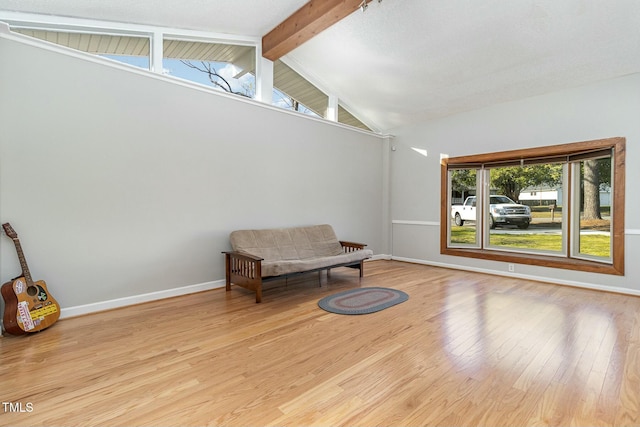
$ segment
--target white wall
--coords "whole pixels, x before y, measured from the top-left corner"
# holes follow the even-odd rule
[[[228,233],[237,228],[281,227],[325,223],[332,223],[340,239],[366,242],[375,253],[388,253],[383,217],[385,206],[384,140],[375,135],[199,89],[173,84],[167,78],[129,69],[60,48],[43,48],[40,42],[25,43],[21,37],[0,34],[0,221],[11,223],[18,232],[34,279],[44,279],[63,309],[193,285],[214,286],[224,279],[223,250],[229,249]],[[0,276],[4,282],[21,272],[11,239],[0,238]]]
[[[623,277],[521,265],[516,266],[516,274],[568,284],[640,294],[640,265],[634,261],[640,258],[640,199],[634,192],[640,177],[640,73],[620,78],[509,103],[502,104],[417,125],[393,130],[395,150],[391,152],[391,184],[392,251],[395,258],[504,274],[508,267],[503,263],[440,255],[439,248],[440,153],[457,156],[574,142],[619,136],[626,137],[627,144],[626,163],[626,273]],[[426,158],[414,151],[411,147],[426,149],[429,154]]]

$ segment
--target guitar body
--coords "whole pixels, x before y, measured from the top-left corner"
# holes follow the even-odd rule
[[[13,335],[22,335],[28,333],[38,332],[54,324],[60,316],[60,307],[56,300],[50,294],[44,281],[35,281],[32,285],[28,286],[25,277],[19,277],[9,282],[3,284],[1,290],[2,296],[5,302],[5,307],[3,319],[3,323],[7,332]]]
[[[8,222],[2,225],[5,232],[14,242],[22,269],[22,274],[9,282],[3,284],[0,289],[2,297],[5,303],[3,322],[4,327],[7,332],[14,335],[23,335],[29,333],[38,332],[54,324],[60,316],[60,306],[49,292],[44,281],[33,281],[30,274],[17,234]]]

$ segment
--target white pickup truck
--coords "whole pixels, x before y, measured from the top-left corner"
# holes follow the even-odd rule
[[[527,229],[531,221],[531,212],[528,206],[518,204],[506,196],[500,195],[490,195],[489,220],[490,229],[493,229],[499,225],[511,224],[516,225],[521,229]],[[476,196],[468,196],[463,205],[453,205],[451,208],[451,217],[455,220],[455,224],[459,226],[463,225],[465,221],[476,221]]]

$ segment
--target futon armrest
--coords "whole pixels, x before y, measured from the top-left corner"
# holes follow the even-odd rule
[[[231,288],[231,283],[256,291],[256,303],[261,302],[262,292],[262,279],[261,275],[263,258],[245,252],[233,251],[223,251],[225,258],[226,282],[226,289],[228,292]]]
[[[264,260],[264,259],[245,252],[235,251],[223,251],[222,253],[232,258],[240,259],[255,262]]]
[[[347,241],[340,241],[340,243],[345,251],[347,252],[351,252],[351,251],[364,249],[367,245],[362,243],[351,242]]]

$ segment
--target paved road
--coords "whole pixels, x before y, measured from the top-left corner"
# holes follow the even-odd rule
[[[513,227],[506,227],[502,228],[501,227],[491,230],[492,234],[552,234],[559,234],[558,235],[562,233],[561,229],[557,228],[541,227],[530,227],[527,229],[523,230]],[[610,235],[610,232],[598,230],[581,230],[580,233],[582,235]]]
[[[490,231],[493,234],[561,234],[560,222],[555,223],[555,226],[548,223],[536,223],[535,218],[528,229],[520,229],[515,226],[510,226],[498,227]],[[587,234],[600,235],[610,235],[610,232],[597,230],[582,230],[581,233],[583,235]],[[474,227],[475,225],[472,221],[469,225],[467,222],[464,226]]]

